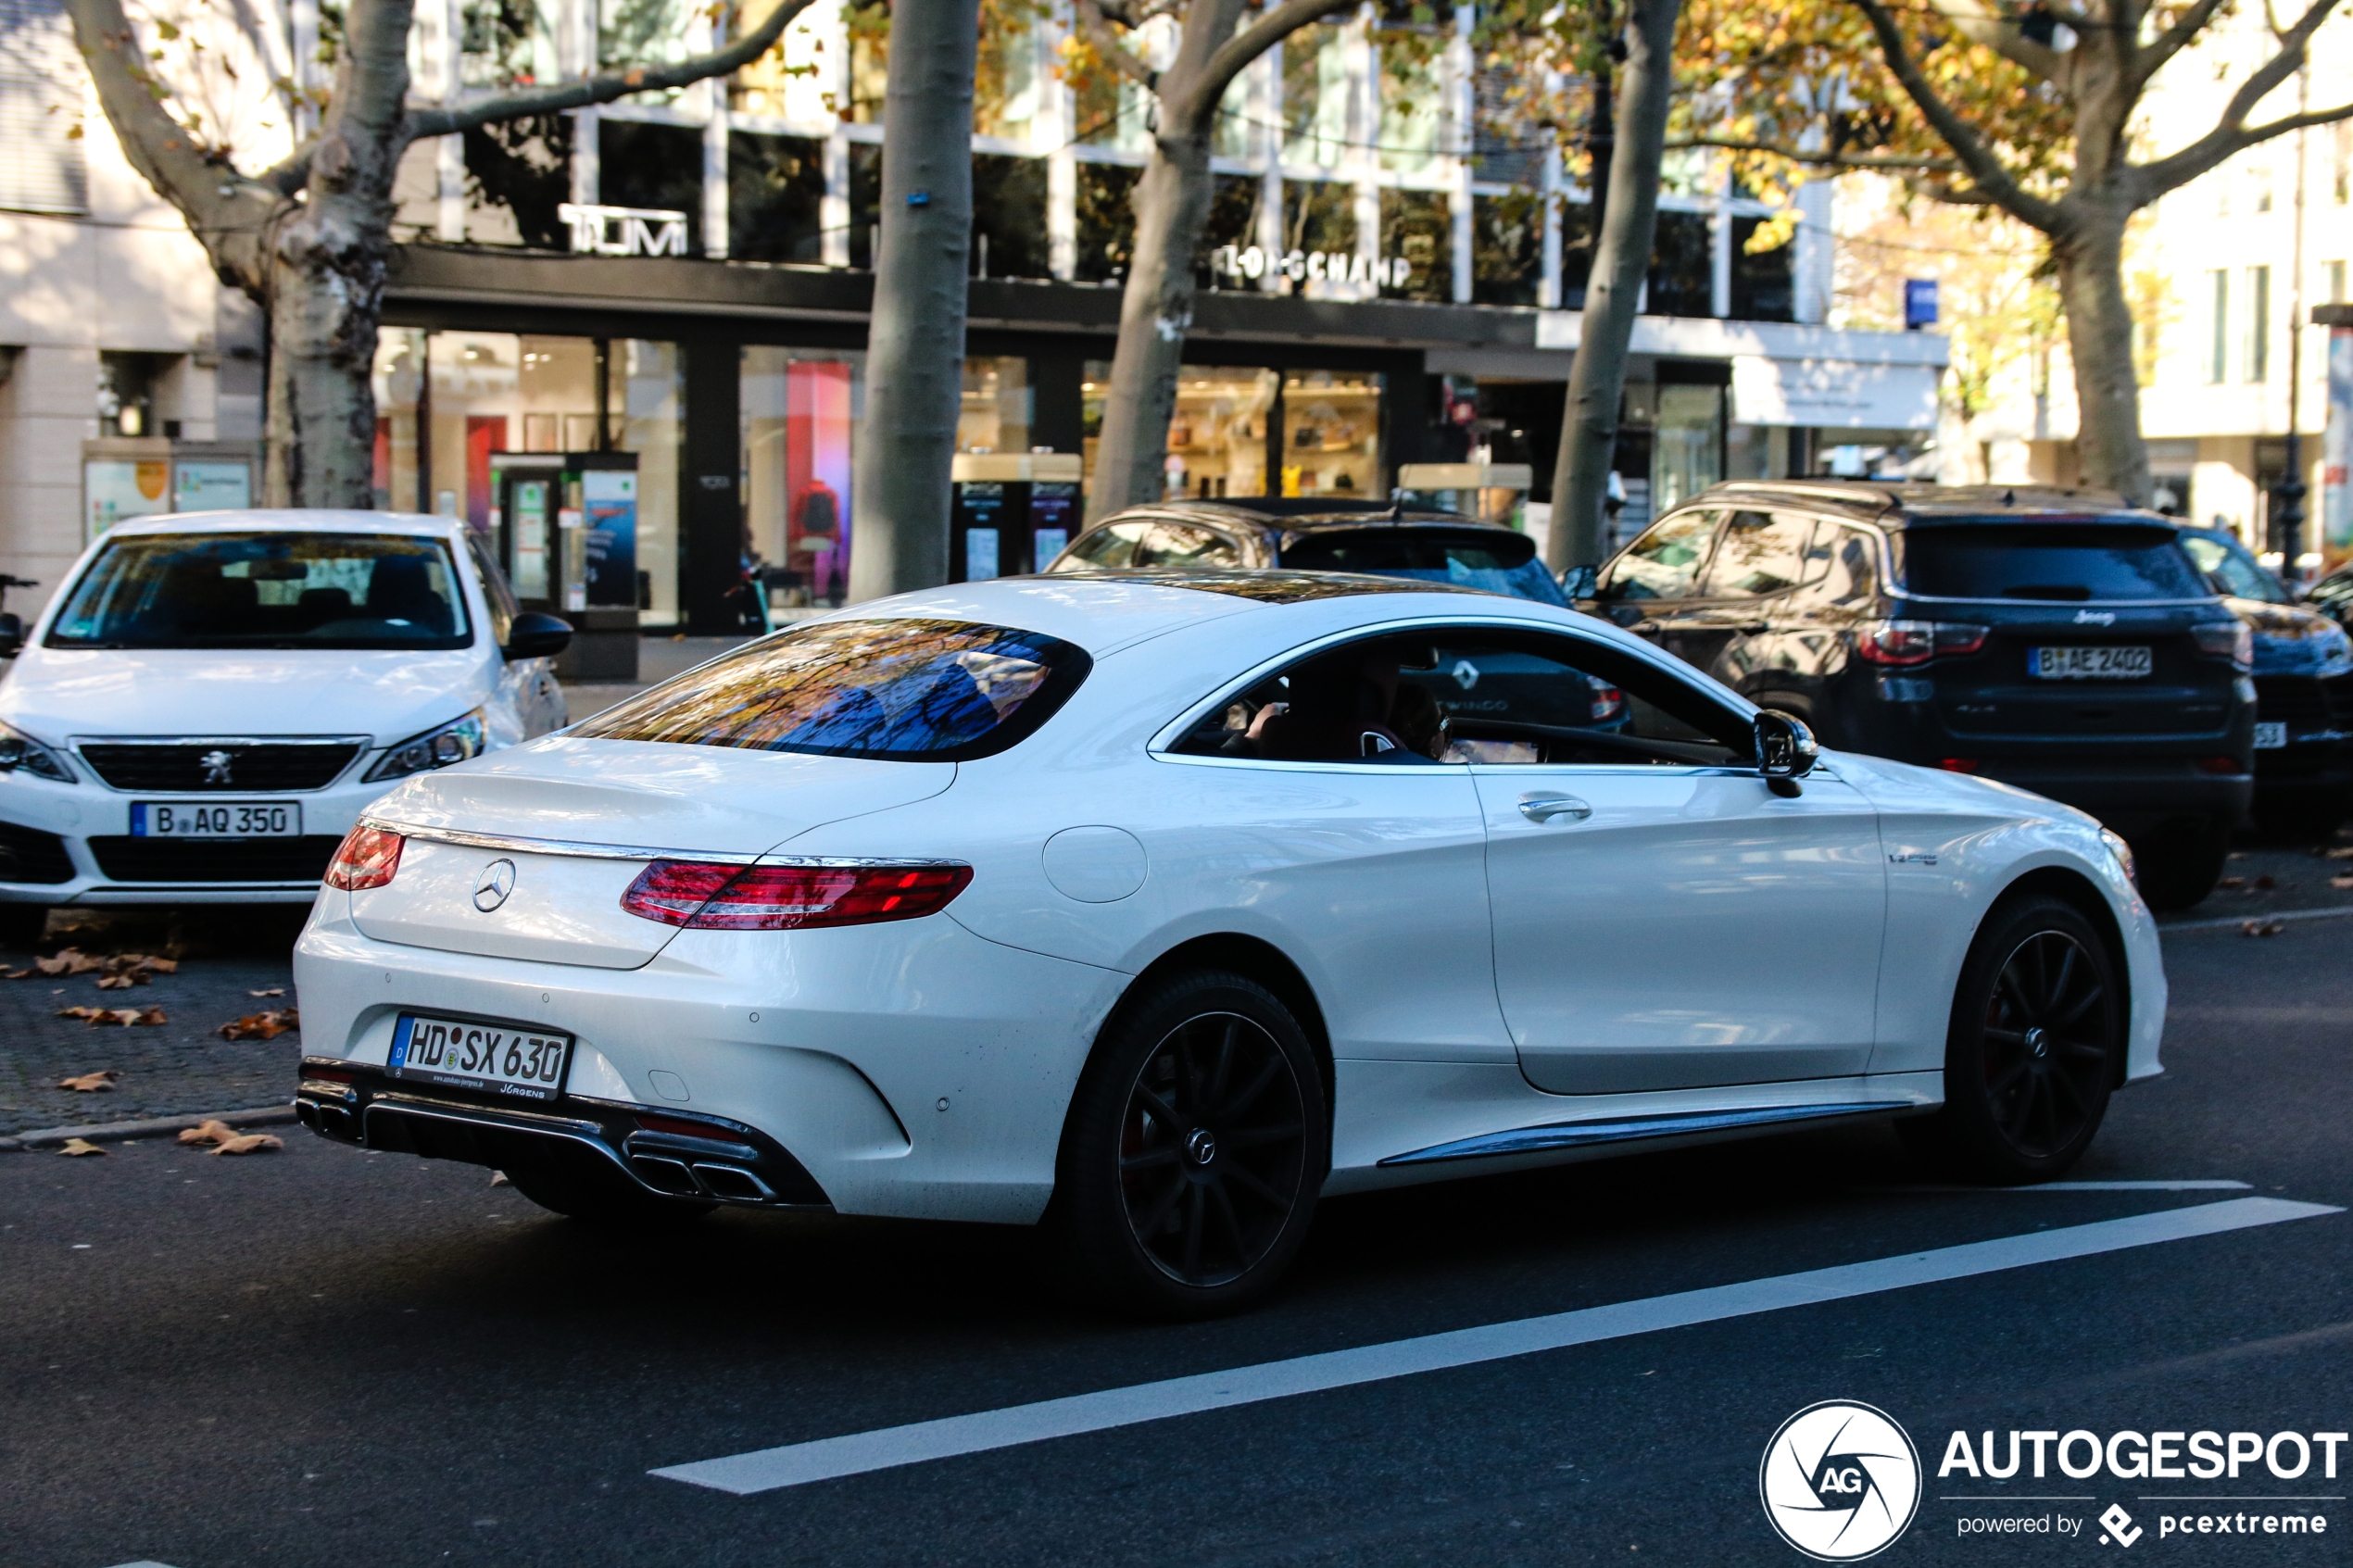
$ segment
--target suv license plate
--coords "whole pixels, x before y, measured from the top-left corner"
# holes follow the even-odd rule
[[[2258,721],[2254,727],[2254,749],[2273,749],[2285,747],[2288,743],[2286,721]]]
[[[2029,649],[2028,673],[2039,679],[2138,679],[2149,677],[2153,670],[2153,652],[2150,646],[2039,646]]]
[[[387,1066],[393,1076],[547,1100],[555,1099],[561,1091],[573,1041],[572,1036],[527,1027],[404,1013],[397,1020]]]
[[[131,834],[137,838],[252,838],[301,836],[301,807],[294,803],[136,802],[131,808]]]

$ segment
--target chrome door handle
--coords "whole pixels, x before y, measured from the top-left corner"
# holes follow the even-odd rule
[[[1579,822],[1592,817],[1593,808],[1588,803],[1573,796],[1531,794],[1521,797],[1517,808],[1524,817],[1534,822],[1543,822],[1554,817],[1566,815]]]

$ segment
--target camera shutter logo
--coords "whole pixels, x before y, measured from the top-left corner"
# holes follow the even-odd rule
[[[1823,1401],[1795,1413],[1772,1436],[1760,1467],[1759,1490],[1768,1519],[1789,1546],[1819,1562],[1845,1562],[1870,1557],[1899,1538],[1914,1518],[1920,1498],[1922,1471],[1917,1450],[1900,1424],[1874,1407],[1849,1401]]]

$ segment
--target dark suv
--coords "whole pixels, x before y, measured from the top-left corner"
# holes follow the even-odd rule
[[[1081,533],[1045,570],[1050,572],[1137,570],[1265,569],[1363,573],[1448,583],[1559,606],[1567,604],[1558,583],[1536,557],[1534,540],[1512,529],[1453,513],[1396,510],[1372,503],[1299,498],[1256,498],[1146,505],[1111,515]]]
[[[1790,481],[1718,484],[1665,516],[1600,571],[1592,608],[1767,706],[1795,712],[1833,746],[2004,780],[2091,812],[2133,844],[2143,894],[2158,908],[2186,908],[2209,892],[2225,863],[2229,834],[2249,809],[2255,710],[2249,634],[2185,552],[2171,523],[2106,495],[2071,490]]]

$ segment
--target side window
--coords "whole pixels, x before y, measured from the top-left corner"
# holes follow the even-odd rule
[[[1132,563],[1138,544],[1151,525],[1139,521],[1114,522],[1085,533],[1072,545],[1061,569],[1070,571],[1127,568]]]
[[[1131,565],[1138,568],[1194,568],[1225,569],[1239,567],[1242,563],[1236,543],[1205,527],[1177,522],[1151,523],[1135,550]]]
[[[1748,721],[1696,688],[1621,651],[1554,635],[1468,628],[1375,636],[1317,652],[1233,697],[1200,721],[1172,748],[1178,753],[1280,761],[1372,761],[1402,765],[1461,764],[1723,765],[1746,759]]]
[[[466,535],[469,552],[479,574],[489,608],[494,642],[502,647],[510,640],[513,620],[520,611],[519,603],[503,572],[485,548],[480,536],[469,530]]]
[[[1731,513],[1707,569],[1699,595],[1712,598],[1755,597],[1781,594],[1806,582],[1807,548],[1814,527],[1809,518],[1755,511]]]
[[[1610,563],[1595,594],[1601,600],[1642,600],[1679,599],[1692,596],[1720,514],[1709,509],[1677,514],[1657,523]]]
[[[1825,558],[1815,566],[1823,573],[1816,601],[1842,608],[1861,608],[1869,606],[1879,596],[1876,540],[1859,528],[1823,526],[1814,546]]]

